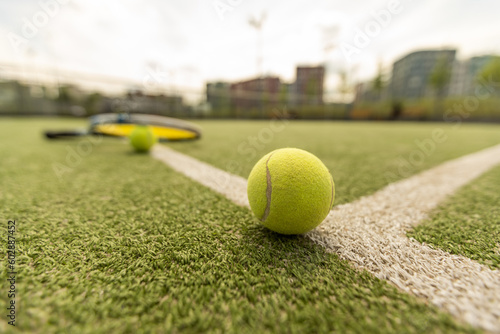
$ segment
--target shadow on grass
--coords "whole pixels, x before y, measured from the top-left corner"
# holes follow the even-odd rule
[[[315,244],[309,239],[302,235],[285,235],[274,232],[256,223],[242,230],[243,240],[240,245],[245,248],[250,249],[254,248],[255,252],[250,257],[254,257],[256,265],[274,264],[273,265],[287,270],[295,277],[300,277],[302,274],[308,277],[312,277],[322,270],[329,270],[341,267],[348,271],[352,270],[347,262],[339,259],[338,255],[328,253],[320,246]]]

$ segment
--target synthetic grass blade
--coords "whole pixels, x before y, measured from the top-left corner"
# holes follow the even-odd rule
[[[453,160],[405,180],[390,185],[371,196],[364,197],[353,203],[336,207],[317,229],[308,234],[308,237],[344,258],[353,262],[360,268],[367,270],[379,278],[386,280],[403,290],[424,298],[473,325],[491,331],[500,331],[500,313],[497,308],[500,303],[500,273],[467,258],[432,249],[406,237],[405,232],[425,218],[430,210],[434,208],[445,198],[492,167],[500,163],[500,145]],[[164,147],[158,147],[153,153],[155,157],[180,172],[225,196],[238,205],[249,206],[246,197],[246,183],[242,178],[223,171]]]

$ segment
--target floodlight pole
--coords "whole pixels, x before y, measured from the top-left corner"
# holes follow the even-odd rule
[[[338,46],[336,41],[340,28],[336,25],[330,25],[328,26],[320,26],[323,42],[323,49],[324,55],[323,53],[324,61],[325,77],[327,76],[330,53],[333,50]],[[329,100],[327,92],[326,84],[325,83],[324,92],[324,96],[326,96],[326,100]]]
[[[259,19],[252,17],[248,21],[250,25],[251,26],[256,29],[257,34],[256,45],[256,65],[257,73],[259,78],[263,76],[262,69],[262,64],[263,60],[262,53],[262,27],[266,18],[266,16],[265,12],[263,12],[260,17]]]
[[[262,97],[263,88],[262,83],[263,74],[262,69],[262,27],[267,15],[263,12],[258,20],[252,17],[249,19],[249,23],[252,27],[256,29],[257,34],[256,45],[256,65],[258,80],[259,91],[260,93],[259,104],[262,116],[264,116],[264,107]]]

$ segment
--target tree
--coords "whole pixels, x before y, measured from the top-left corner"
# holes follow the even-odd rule
[[[71,88],[68,86],[62,86],[60,87],[59,88],[58,95],[56,99],[59,102],[68,104],[74,101],[74,99],[71,93]]]
[[[376,94],[377,101],[381,99],[382,92],[386,85],[386,80],[385,76],[383,72],[383,67],[382,63],[379,63],[378,67],[378,71],[372,82],[372,87]]]
[[[58,87],[58,96],[54,99],[57,103],[58,114],[69,114],[71,113],[70,109],[72,105],[73,105],[77,102],[75,97],[73,91],[72,92],[73,87],[69,85],[63,85]]]
[[[99,114],[101,106],[103,102],[103,95],[97,92],[96,92],[89,94],[85,99],[83,105],[89,115]]]
[[[446,91],[445,89],[450,81],[451,75],[451,63],[446,57],[442,57],[437,61],[435,66],[429,77],[429,83],[434,90],[435,94],[434,115],[436,116],[438,112],[442,111],[442,106],[443,100],[445,96]]]
[[[345,105],[345,113],[344,118],[349,118],[348,113],[349,115],[349,106],[346,102],[346,98],[348,94],[352,93],[353,89],[353,87],[351,83],[350,77],[347,70],[341,70],[339,73],[339,80],[338,91],[339,91],[341,95],[342,101]]]
[[[346,70],[341,70],[339,73],[339,82],[338,89],[341,94],[342,98],[342,102],[346,102],[345,101],[347,94],[351,93],[352,89],[352,86],[349,79],[348,74]]]
[[[479,74],[477,80],[479,84],[487,86],[488,90],[500,94],[500,57],[494,57],[490,62],[486,64]]]
[[[288,104],[289,92],[289,86],[282,84],[280,87],[279,96],[279,100],[280,106],[285,106]]]

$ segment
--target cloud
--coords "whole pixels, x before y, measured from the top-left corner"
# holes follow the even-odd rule
[[[296,64],[328,62],[329,75],[334,76],[342,69],[358,66],[357,79],[368,79],[375,74],[377,63],[380,59],[388,66],[396,59],[415,49],[451,45],[459,48],[464,56],[485,52],[500,47],[495,41],[499,39],[496,14],[500,11],[500,3],[493,0],[483,0],[472,3],[466,0],[420,1],[400,0],[403,8],[401,13],[392,17],[390,24],[363,49],[350,64],[339,49],[341,41],[351,42],[356,29],[362,29],[373,17],[373,13],[386,8],[390,0],[368,0],[339,1],[309,0],[287,1],[243,0],[237,1],[219,0],[231,7],[222,20],[214,5],[214,1],[196,0],[176,1],[150,0],[141,2],[130,0],[70,0],[30,41],[40,62],[58,67],[130,78],[141,81],[147,73],[149,63],[155,63],[164,70],[171,72],[176,84],[197,86],[202,93],[204,80],[224,79],[229,80],[245,79],[256,74],[256,54],[257,32],[248,25],[248,18],[266,11],[268,15],[262,30],[263,64],[264,72],[279,75],[286,80],[293,79]],[[31,61],[26,57],[21,57],[11,50],[6,34],[13,31],[20,34],[23,18],[29,18],[42,9],[37,0],[0,3],[0,62]],[[337,27],[337,33],[326,40],[323,30]],[[328,52],[323,51],[328,42],[335,47]]]

